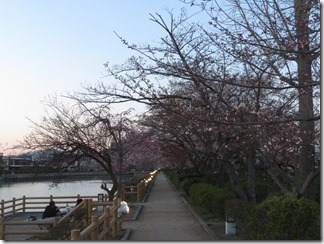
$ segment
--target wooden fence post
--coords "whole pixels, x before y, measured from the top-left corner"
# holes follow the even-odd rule
[[[23,195],[23,213],[27,212],[26,211],[26,197],[27,196]]]
[[[143,192],[143,187],[145,187],[145,183],[142,181],[138,183],[137,186],[137,200],[138,202],[142,200]]]
[[[116,232],[120,233],[122,229],[122,221],[121,217],[118,217],[117,224],[118,222],[118,231]]]
[[[55,217],[53,223],[53,227],[54,227],[58,224],[59,220],[59,217]]]
[[[110,228],[110,209],[111,208],[107,207],[104,209],[104,213],[107,214],[108,217],[104,220],[104,226],[103,228],[106,233],[107,234],[105,234],[103,239],[105,240],[109,240]]]
[[[98,239],[99,235],[99,216],[92,216],[91,223],[92,224],[93,224],[97,227],[92,231],[91,236],[91,240],[98,240],[99,238]]]
[[[2,200],[1,203],[1,217],[4,217],[4,209],[5,211],[4,206],[4,200]]]
[[[138,183],[137,186],[137,202],[141,201],[140,200],[140,183]]]
[[[118,217],[118,202],[117,197],[115,200],[114,198],[113,205],[114,210],[113,213],[113,218],[115,221],[113,227],[113,238],[117,237],[118,233],[118,225],[117,221]]]
[[[5,229],[5,219],[4,217],[0,217],[0,240],[5,240],[5,233],[4,235]]]
[[[117,233],[120,233],[122,227],[121,224],[121,219],[119,215],[118,217],[118,209],[117,211],[117,215],[118,219],[117,222],[118,224]],[[121,202],[121,198],[117,198],[117,207],[119,207]]]
[[[16,205],[16,201],[15,197],[13,197],[13,201],[11,202],[13,202],[12,205],[13,203],[12,207],[13,215],[15,215]]]
[[[92,211],[92,199],[86,199],[87,201],[87,224],[89,225],[91,221]]]
[[[73,229],[75,230],[71,230],[71,240],[80,240],[80,229]]]

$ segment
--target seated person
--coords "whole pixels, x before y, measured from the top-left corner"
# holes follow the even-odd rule
[[[42,219],[46,218],[53,217],[57,216],[58,211],[59,213],[59,208],[56,206],[54,201],[50,201],[49,205],[47,206],[46,207],[43,213]]]
[[[76,202],[75,206],[79,205],[83,200],[82,198],[78,198]]]

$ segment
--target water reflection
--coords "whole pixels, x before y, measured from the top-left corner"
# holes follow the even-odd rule
[[[77,194],[84,195],[96,195],[100,193],[105,194],[106,192],[100,188],[102,183],[106,182],[109,189],[112,185],[109,182],[101,180],[85,180],[81,181],[73,181],[63,182],[53,187],[52,181],[44,181],[35,183],[29,182],[12,182],[8,183],[3,181],[0,186],[0,200],[11,200],[13,197],[18,198],[22,197],[24,195],[27,197],[50,196],[50,195],[57,196],[76,196]]]

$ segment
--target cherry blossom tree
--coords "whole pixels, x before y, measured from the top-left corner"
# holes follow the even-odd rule
[[[119,156],[117,160],[122,160],[126,152],[123,143],[124,135],[131,129],[131,121],[126,118],[129,111],[114,115],[110,113],[109,107],[105,105],[95,106],[89,106],[77,100],[71,105],[58,101],[57,97],[47,99],[45,103],[47,114],[43,116],[40,122],[31,121],[33,129],[31,133],[25,136],[25,137],[18,147],[27,151],[44,150],[51,153],[46,153],[46,157],[38,157],[38,165],[45,165],[47,169],[45,173],[51,173],[55,172],[63,174],[69,166],[84,158],[88,158],[92,159],[102,167],[102,169],[108,173],[113,184],[112,188],[101,187],[107,191],[110,200],[112,200],[117,190],[120,183],[117,176],[118,172],[117,166],[120,162],[115,163],[112,158],[111,144],[117,145],[115,152]]]
[[[295,119],[299,124],[300,148],[298,160],[298,169],[296,169],[297,181],[296,191],[310,197],[314,196],[312,184],[308,184],[310,176],[319,174],[315,164],[314,145],[316,140],[315,121],[320,119],[319,113],[314,113],[319,110],[313,105],[317,103],[320,81],[319,63],[320,51],[320,2],[311,0],[301,0],[280,2],[276,1],[230,0],[221,2],[215,1],[185,1],[193,6],[197,5],[210,16],[210,25],[213,31],[205,33],[210,37],[211,43],[228,54],[235,62],[239,62],[258,70],[265,72],[275,80],[274,85],[263,87],[266,89],[285,90],[296,94],[298,107]],[[306,192],[301,190],[307,188]]]
[[[162,166],[162,162],[163,160],[158,142],[155,135],[153,134],[145,128],[140,125],[136,125],[138,126],[133,130],[129,134],[124,140],[124,144],[132,145],[129,152],[124,159],[125,171],[128,167],[128,169],[134,168],[138,171],[150,171],[158,168]]]
[[[168,19],[159,14],[151,15],[151,20],[167,33],[155,46],[140,46],[131,44],[120,36],[121,41],[138,55],[130,58],[122,65],[113,66],[106,64],[108,75],[118,82],[113,86],[103,84],[86,88],[93,100],[110,104],[132,101],[148,105],[152,116],[149,124],[162,137],[165,152],[175,159],[180,154],[185,163],[206,165],[208,152],[214,163],[218,162],[225,167],[236,193],[243,199],[254,199],[254,185],[255,165],[260,158],[267,165],[269,173],[286,194],[302,195],[313,198],[313,180],[318,176],[319,168],[314,159],[314,147],[317,133],[315,125],[320,118],[318,106],[319,102],[319,6],[318,1],[298,0],[279,4],[277,1],[230,0],[222,2],[222,6],[216,1],[187,1],[193,6],[198,5],[210,19],[208,27],[196,22],[192,22],[184,11],[177,19],[170,11]],[[239,158],[245,158],[248,165],[249,189],[246,194],[240,184],[240,176],[236,174],[235,165]],[[286,163],[287,157],[292,155],[295,162]],[[178,151],[171,147],[177,145]],[[285,128],[287,132],[283,132],[280,128]]]
[[[163,106],[154,109],[151,115],[146,118],[145,124],[154,130],[159,139],[166,158],[178,167],[194,167],[198,172],[209,173],[215,173],[225,169],[228,174],[231,183],[234,190],[239,197],[250,201],[255,201],[255,186],[257,155],[263,138],[270,135],[264,133],[271,124],[268,122],[263,125],[258,122],[258,117],[266,121],[273,119],[278,107],[274,98],[271,99],[259,89],[250,89],[232,86],[226,84],[216,85],[210,84],[215,93],[209,92],[208,96],[212,97],[207,104],[200,98],[198,94],[185,84],[172,82],[174,97],[163,101]],[[281,112],[288,119],[288,111],[293,110],[286,105]],[[237,168],[244,168],[242,164],[246,165],[246,172],[238,173]],[[242,180],[247,179],[247,189],[244,189]],[[187,99],[174,99],[180,95]]]

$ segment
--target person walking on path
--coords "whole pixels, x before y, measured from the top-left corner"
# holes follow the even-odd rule
[[[129,228],[132,230],[128,240],[141,241],[202,241],[213,240],[213,239],[198,220],[191,212],[181,199],[179,193],[174,191],[168,181],[165,175],[162,173],[156,175],[156,178],[148,197],[136,221],[129,221],[123,222],[123,227]]]

